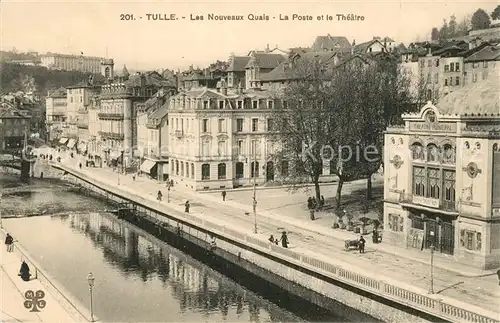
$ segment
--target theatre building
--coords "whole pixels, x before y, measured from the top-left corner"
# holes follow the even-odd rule
[[[451,255],[457,262],[483,269],[500,267],[500,115],[498,87],[498,79],[494,78],[465,87],[446,96],[435,106],[428,102],[419,113],[403,115],[405,126],[388,128],[385,135],[384,168],[384,241],[419,250],[429,250],[433,248],[437,254]]]

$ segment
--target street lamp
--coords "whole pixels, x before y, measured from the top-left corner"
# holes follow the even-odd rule
[[[256,235],[258,231],[257,228],[257,216],[256,209],[257,205],[256,194],[256,179],[258,168],[257,164],[256,151],[255,147],[254,146],[254,151],[253,176],[253,205],[254,225],[254,232]]]
[[[89,285],[90,301],[90,308],[91,322],[95,322],[93,310],[93,288],[95,280],[95,279],[92,273],[90,272],[87,277],[88,285]]]
[[[429,231],[429,234],[431,238],[430,251],[430,279],[429,294],[434,294],[434,269],[433,271],[434,263],[434,240],[435,232],[433,231]],[[421,216],[423,222],[427,221],[427,219],[426,215],[422,213]],[[424,225],[424,235],[426,232],[427,226],[425,222]]]

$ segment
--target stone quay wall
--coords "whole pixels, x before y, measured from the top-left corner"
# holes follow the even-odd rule
[[[276,246],[231,228],[214,223],[206,219],[180,212],[127,191],[114,185],[110,185],[97,179],[87,177],[63,165],[54,164],[53,167],[59,168],[74,176],[75,182],[94,190],[102,190],[115,197],[118,202],[131,202],[156,212],[153,216],[157,221],[166,221],[167,218],[189,229],[182,232],[198,235],[195,231],[215,236],[218,240],[216,248],[225,252],[227,260],[237,265],[245,266],[247,270],[260,277],[322,307],[329,308],[328,300],[341,303],[387,322],[399,322],[403,320],[414,322],[444,320],[454,322],[493,323],[499,322],[497,314],[439,295],[427,295],[423,290],[392,280],[380,280],[376,274],[364,272],[347,264],[334,264],[317,257],[309,256]],[[296,292],[296,286],[301,286],[312,293]],[[280,281],[268,275],[269,272],[280,277]],[[246,260],[245,264],[241,264],[241,259]]]

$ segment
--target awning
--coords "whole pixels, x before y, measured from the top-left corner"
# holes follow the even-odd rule
[[[72,148],[74,147],[76,143],[75,139],[69,139],[68,145],[67,143],[68,148]]]
[[[141,164],[140,169],[141,171],[146,173],[150,173],[152,168],[156,165],[156,162],[150,160],[146,160]]]
[[[110,154],[110,159],[115,160],[113,159],[118,159],[121,155],[121,151],[111,151]]]
[[[78,150],[82,151],[83,152],[87,151],[87,144],[83,143],[79,143],[78,146]]]
[[[68,138],[64,138],[64,137],[60,139],[59,143],[65,145],[68,140]]]

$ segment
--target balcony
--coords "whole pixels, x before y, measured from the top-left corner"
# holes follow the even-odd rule
[[[124,118],[124,114],[122,113],[106,113],[100,112],[102,113],[98,113],[98,117],[99,119],[110,120],[123,120]]]
[[[443,200],[435,198],[420,196],[415,195],[406,193],[400,193],[399,203],[405,203],[410,204],[419,205],[431,208],[444,210],[445,211],[454,212],[458,211],[455,205],[455,201],[451,201]]]
[[[183,130],[176,130],[175,132],[175,136],[179,139],[181,139],[184,135]]]
[[[120,134],[116,133],[108,132],[99,131],[99,134],[102,139],[108,139],[119,140],[123,140],[124,138],[124,134]]]

